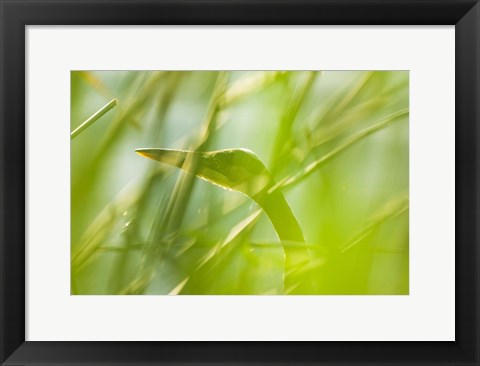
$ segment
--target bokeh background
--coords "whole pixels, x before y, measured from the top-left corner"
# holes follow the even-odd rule
[[[203,71],[71,71],[71,131],[115,97],[119,104],[71,141],[71,294],[323,294],[328,295],[409,294],[409,232],[408,209],[409,170],[409,127],[408,123],[409,75],[407,71],[247,71],[225,72]],[[136,148],[196,149],[201,142],[206,150],[245,148],[255,153],[279,183],[293,177],[295,182],[281,189],[304,234],[305,243],[282,243],[289,246],[304,245],[310,253],[310,261],[297,270],[297,278],[309,283],[308,290],[287,291],[282,284],[285,274],[283,246],[268,217],[251,198],[239,192],[225,190],[171,166],[147,159],[135,153]]]

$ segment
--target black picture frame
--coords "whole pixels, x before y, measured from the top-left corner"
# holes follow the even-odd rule
[[[357,365],[361,364],[430,365],[479,365],[479,190],[479,152],[480,4],[475,0],[342,0],[332,1],[310,0],[264,0],[256,1],[242,0],[152,1],[138,0],[61,1],[49,0],[0,0],[1,24],[1,53],[0,190],[1,276],[0,361],[2,365],[105,364],[174,364],[299,365],[308,364]],[[455,41],[456,83],[456,161],[456,341],[452,342],[175,342],[25,342],[25,48],[25,26],[30,25],[139,25],[143,24],[240,25],[361,25],[456,25]]]

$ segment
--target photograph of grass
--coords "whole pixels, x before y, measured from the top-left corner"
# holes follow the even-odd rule
[[[409,291],[409,72],[403,71],[71,71],[71,294],[79,295],[407,295]]]

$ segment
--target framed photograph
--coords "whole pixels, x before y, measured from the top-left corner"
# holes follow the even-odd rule
[[[20,1],[0,0],[2,18],[1,49],[1,319],[0,360],[2,365],[97,364],[317,364],[479,365],[478,181],[480,6],[477,1],[235,1]]]

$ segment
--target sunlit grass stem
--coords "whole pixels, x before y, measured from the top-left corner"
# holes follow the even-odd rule
[[[79,135],[90,126],[103,116],[109,111],[115,107],[118,103],[117,99],[114,98],[99,110],[91,116],[71,133],[71,138],[72,140]]]
[[[338,146],[320,158],[314,161],[301,171],[290,177],[288,177],[277,183],[269,192],[273,192],[279,189],[287,188],[296,184],[308,177],[317,169],[345,150],[352,145],[366,137],[386,127],[395,121],[407,116],[409,112],[408,109],[404,109],[382,118],[379,122],[378,122],[358,132],[353,134],[347,138]]]

